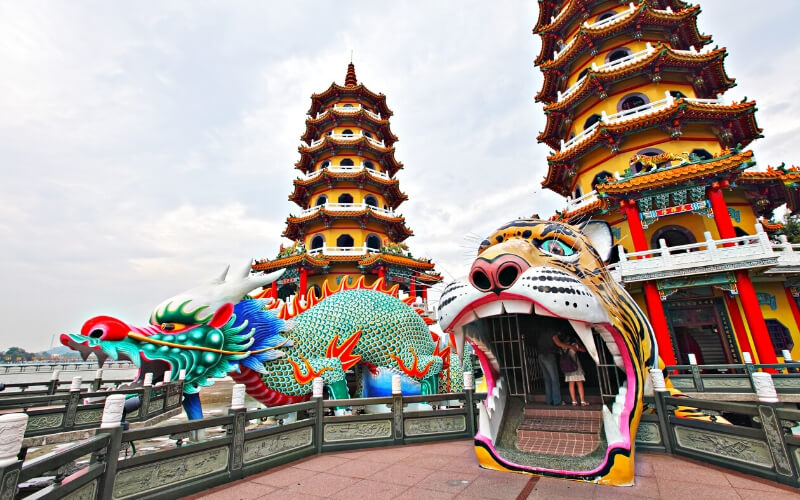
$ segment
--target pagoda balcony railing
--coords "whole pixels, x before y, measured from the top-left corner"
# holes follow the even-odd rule
[[[366,170],[370,175],[387,180],[391,180],[388,174],[380,172],[376,170],[368,168],[362,164],[361,165],[347,166],[333,166],[325,167],[321,169],[307,174],[300,178],[304,180],[310,180],[315,178],[322,174],[323,171],[329,171],[335,173],[354,173]]]
[[[301,212],[299,217],[304,217],[315,213],[322,208],[330,212],[335,212],[362,211],[368,209],[373,212],[393,217],[401,217],[390,209],[385,209],[365,203],[338,203],[326,202],[326,203],[312,207]]]
[[[336,256],[358,256],[373,253],[380,253],[381,250],[366,246],[350,247],[333,247],[326,246],[308,250],[308,254],[313,255]]]
[[[778,262],[777,266],[766,271],[765,274],[790,273],[800,273],[800,244],[793,244],[788,241],[786,235],[779,235],[780,243],[773,243],[773,250],[778,257]]]
[[[676,99],[667,91],[664,99],[650,102],[643,105],[625,110],[609,115],[603,111],[599,120],[567,141],[561,140],[561,145],[560,149],[562,152],[570,149],[587,139],[597,129],[601,126],[615,124],[655,113],[663,109],[673,106]],[[723,106],[728,104],[722,97],[714,99],[683,98],[684,101],[693,103],[718,105]]]
[[[359,104],[352,106],[337,106],[333,108],[326,109],[325,111],[317,113],[315,119],[319,119],[329,113],[330,109],[333,109],[339,112],[344,113],[357,113],[363,109],[365,113],[377,120],[382,120],[381,115],[377,113],[372,112],[364,108]]]
[[[772,243],[760,224],[755,224],[756,234],[726,239],[713,239],[711,233],[705,232],[705,241],[686,245],[668,247],[663,239],[659,240],[660,248],[637,252],[627,253],[619,247],[620,261],[609,268],[615,280],[627,283],[657,279],[681,277],[707,273],[731,271],[741,269],[752,269],[771,268],[779,263],[779,255],[775,251],[776,244]]]
[[[570,198],[567,199],[567,204],[564,212],[567,213],[573,212],[591,204],[599,200],[597,191],[592,191],[584,195],[574,199]]]
[[[322,137],[318,139],[312,141],[310,145],[308,145],[301,141],[301,145],[308,147],[314,147],[322,143],[325,139],[327,137],[339,140],[357,140],[362,137],[366,137],[369,142],[377,146],[386,148],[384,140],[379,141],[371,137],[364,135],[363,131],[359,131],[359,133],[355,134],[330,134]]]
[[[628,9],[618,13],[612,16],[602,20],[597,21],[593,24],[589,24],[588,21],[584,23],[584,27],[594,29],[598,28],[615,23],[616,22],[633,14],[636,9],[636,7],[633,2],[631,2]]]

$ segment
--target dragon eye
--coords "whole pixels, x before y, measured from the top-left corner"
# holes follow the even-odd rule
[[[550,255],[567,257],[575,254],[575,250],[563,242],[557,239],[548,239],[541,243],[540,248],[542,250]]]
[[[167,322],[160,324],[160,327],[163,331],[168,332],[180,331],[186,328],[186,324]]]

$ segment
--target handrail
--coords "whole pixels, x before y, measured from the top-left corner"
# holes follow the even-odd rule
[[[310,180],[315,178],[322,174],[325,170],[335,173],[357,173],[366,170],[370,175],[387,180],[391,180],[391,178],[386,174],[373,169],[367,168],[362,162],[362,164],[350,166],[341,166],[343,165],[323,167],[319,170],[314,171],[302,176],[302,180]]]
[[[574,199],[568,198],[567,200],[567,204],[564,211],[567,213],[577,210],[593,203],[599,200],[598,194],[596,190],[590,192],[585,194],[580,197]]]
[[[359,130],[358,133],[350,134],[327,134],[313,141],[308,145],[302,141],[301,144],[307,147],[314,147],[324,142],[326,138],[331,138],[339,140],[350,140],[354,141],[364,137],[371,143],[377,146],[385,148],[386,146],[383,140],[379,141],[371,137],[365,135],[363,130]]]
[[[349,247],[337,247],[325,246],[319,248],[307,250],[309,255],[320,255],[318,254],[334,256],[335,255],[364,255],[370,253],[380,253],[380,249],[375,249],[367,246]]]
[[[327,211],[355,211],[368,210],[393,217],[401,217],[396,215],[394,211],[390,209],[385,209],[364,203],[340,203],[326,202],[326,203],[309,208],[302,211],[299,216],[304,217],[315,213],[323,208]]]
[[[632,1],[629,5],[629,9],[619,12],[612,16],[594,23],[590,24],[588,22],[584,22],[584,27],[591,29],[596,29],[615,22],[630,15],[637,9]]]

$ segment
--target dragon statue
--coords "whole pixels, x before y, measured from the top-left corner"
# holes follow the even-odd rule
[[[269,290],[251,297],[249,293],[276,280],[284,271],[263,275],[250,275],[250,263],[239,273],[228,275],[228,269],[218,278],[166,300],[156,307],[147,326],[136,327],[110,316],[99,316],[86,321],[79,334],[63,334],[60,339],[63,344],[81,353],[85,358],[94,353],[101,365],[107,358],[132,360],[140,370],[134,385],[142,383],[145,373],[153,373],[153,383],[161,382],[168,371],[176,381],[181,371],[185,372],[183,405],[189,419],[203,418],[198,389],[213,384],[213,379],[230,375],[236,382],[244,384],[253,398],[268,406],[275,406],[308,400],[312,392],[312,379],[321,376],[331,399],[350,398],[345,376],[347,369],[354,368],[364,372],[365,388],[372,388],[370,395],[376,395],[375,375],[396,373],[404,376],[404,389],[416,386],[420,394],[437,394],[440,385],[454,391],[460,391],[461,362],[450,345],[449,336],[439,337],[428,329],[433,320],[420,316],[421,310],[412,307],[413,298],[399,300],[397,286],[385,291],[382,278],[367,288],[362,278],[352,287],[344,281],[335,292],[326,286],[318,299],[312,290],[305,301],[295,300],[288,304],[270,297]]]

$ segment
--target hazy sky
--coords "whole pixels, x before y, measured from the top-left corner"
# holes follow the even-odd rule
[[[293,168],[311,94],[343,80],[352,49],[358,78],[374,91],[384,93],[393,112],[392,129],[400,139],[395,156],[407,166],[397,175],[410,200],[400,207],[415,235],[407,241],[415,255],[431,256],[446,277],[464,275],[477,245],[473,241],[507,220],[534,213],[547,216],[563,206],[563,199],[539,187],[546,170],[546,149],[534,140],[544,123],[541,107],[532,101],[542,79],[533,64],[540,42],[530,32],[537,19],[537,1],[408,1],[360,3],[336,2],[45,2],[0,0],[0,316],[0,348],[17,345],[36,350],[48,347],[54,334],[77,331],[88,317],[105,313],[135,324],[145,323],[154,304],[219,272],[223,266],[276,255],[286,215],[300,210],[286,200],[297,172]],[[795,35],[800,1],[774,0],[757,5],[745,0],[705,0],[699,28],[731,51],[726,66],[739,85],[727,95],[758,99],[758,121],[767,136],[754,145],[759,165],[800,162],[795,142],[800,133],[800,43]]]

